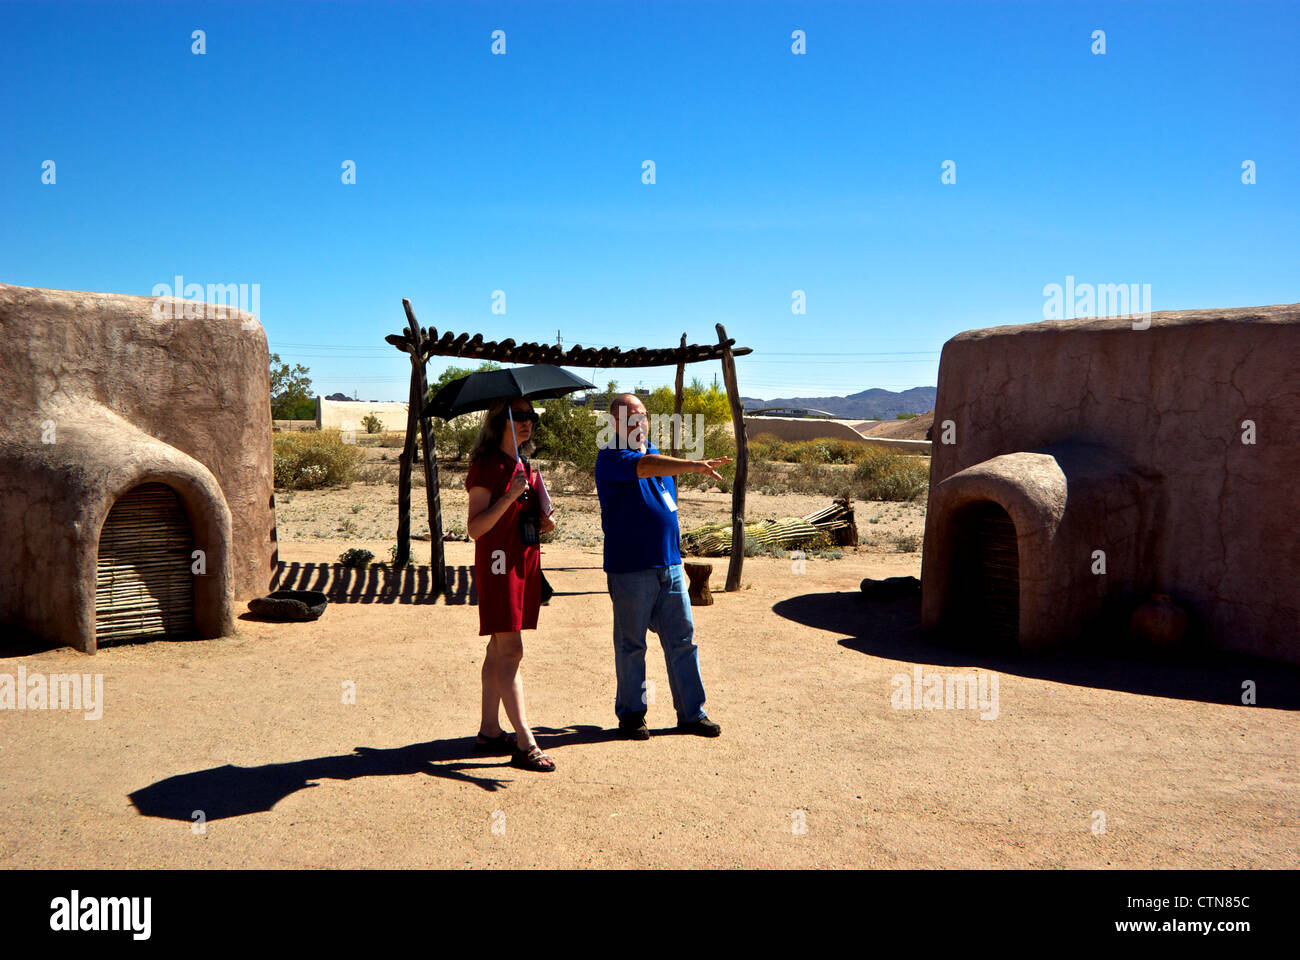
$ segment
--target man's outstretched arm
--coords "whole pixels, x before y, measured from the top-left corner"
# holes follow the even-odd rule
[[[716,471],[716,467],[732,461],[726,457],[703,460],[684,459],[661,454],[645,454],[637,460],[637,478],[661,476],[674,476],[685,473],[699,473],[709,475],[719,480],[723,479]]]

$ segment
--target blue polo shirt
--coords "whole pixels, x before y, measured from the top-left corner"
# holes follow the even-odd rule
[[[670,476],[637,478],[637,463],[643,454],[637,451],[609,446],[598,451],[595,468],[595,477],[604,535],[604,570],[609,573],[624,573],[681,564],[677,512],[669,508],[664,498],[664,491],[676,502],[677,492],[674,478]],[[656,454],[660,452],[654,445],[647,443],[646,454]]]

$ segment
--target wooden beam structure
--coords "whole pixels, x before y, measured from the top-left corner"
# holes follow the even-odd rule
[[[624,352],[619,348],[584,348],[578,343],[565,350],[557,345],[528,342],[517,345],[512,338],[501,341],[484,341],[481,334],[443,332],[440,336],[434,327],[419,329],[419,345],[409,328],[401,334],[385,336],[386,342],[425,361],[433,356],[447,356],[465,359],[505,363],[562,365],[566,366],[608,368],[667,366],[721,359],[725,347],[718,344],[686,344],[684,337],[681,346],[661,349],[638,348]],[[751,348],[732,346],[731,356],[740,356],[752,353]]]
[[[733,485],[733,544],[725,590],[739,590],[744,553],[744,514],[748,451],[733,357],[751,354],[751,348],[736,346],[721,324],[717,324],[718,344],[688,344],[684,332],[678,347],[658,349],[636,348],[625,352],[618,348],[587,349],[577,343],[565,351],[559,345],[528,342],[517,345],[513,339],[486,342],[481,334],[443,332],[419,326],[408,298],[402,300],[408,323],[402,333],[385,336],[385,341],[409,356],[412,366],[406,436],[399,463],[398,528],[397,532],[399,565],[409,555],[411,473],[417,442],[423,446],[426,494],[432,551],[434,593],[446,592],[446,574],[437,461],[429,418],[422,415],[429,398],[426,364],[433,355],[502,363],[559,365],[606,368],[676,366],[674,413],[681,416],[685,364],[721,359],[737,443],[736,473]],[[676,456],[677,433],[674,429],[673,452]]]

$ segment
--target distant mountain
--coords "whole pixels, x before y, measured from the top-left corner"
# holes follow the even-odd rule
[[[848,396],[783,398],[767,400],[742,397],[743,407],[748,410],[770,407],[797,407],[823,410],[843,419],[892,419],[900,413],[920,413],[934,409],[938,390],[934,387],[916,387],[899,393],[874,387]]]

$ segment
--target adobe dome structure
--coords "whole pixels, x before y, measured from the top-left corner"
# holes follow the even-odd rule
[[[232,632],[236,602],[265,594],[277,563],[267,340],[258,319],[239,309],[176,299],[0,286],[0,383],[7,409],[0,426],[0,624],[15,625],[49,642],[93,653],[103,643],[167,635],[214,637]]]
[[[1038,651],[1096,633],[1123,640],[1128,614],[1153,594],[1166,594],[1188,611],[1197,642],[1223,650],[1300,663],[1300,548],[1295,535],[1300,503],[1300,304],[1261,307],[1153,313],[1146,328],[1132,316],[1046,322],[965,332],[946,342],[941,356],[922,571],[922,625],[981,637],[987,645]]]

